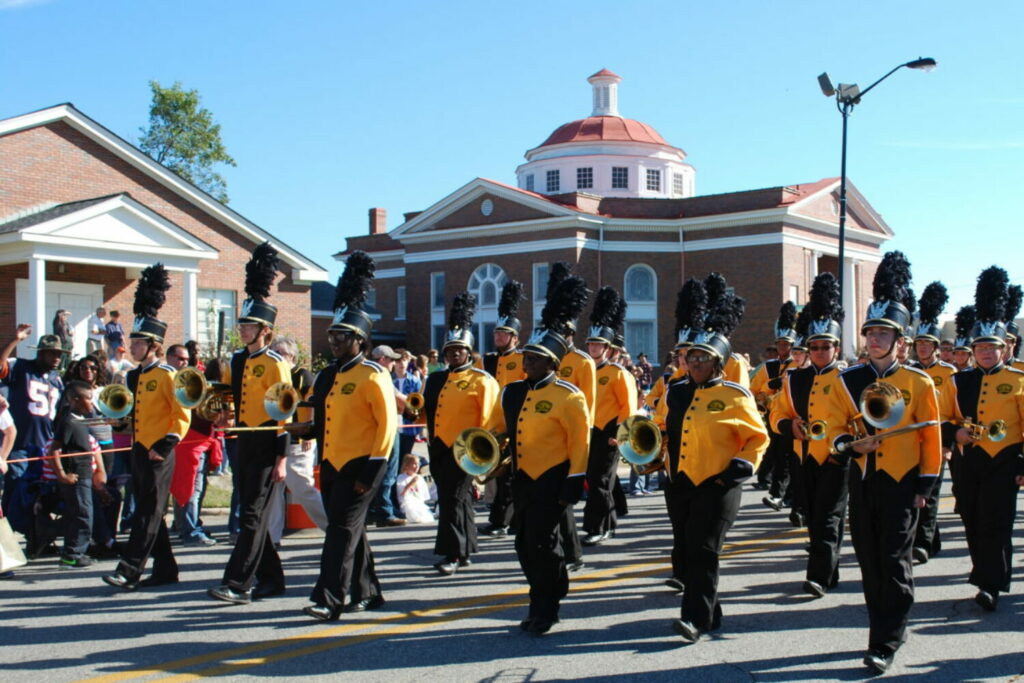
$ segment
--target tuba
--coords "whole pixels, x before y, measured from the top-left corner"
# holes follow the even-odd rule
[[[801,423],[800,428],[806,440],[822,440],[826,437],[827,429],[827,423],[823,420],[820,419],[809,422]]]
[[[661,431],[651,418],[640,415],[635,415],[626,419],[618,428],[616,435],[619,451],[623,459],[640,473],[643,467],[651,464],[660,457],[662,446]]]
[[[475,477],[487,477],[502,464],[501,451],[505,435],[497,435],[481,427],[475,427],[464,430],[457,438],[453,446],[453,451],[456,463],[464,472]]]
[[[288,382],[278,382],[268,388],[264,396],[264,408],[271,419],[279,422],[289,420],[297,409],[300,400],[297,390]]]
[[[126,386],[119,384],[111,384],[104,387],[99,393],[97,400],[97,408],[106,418],[114,420],[124,418],[132,411],[134,400],[132,393]]]
[[[423,408],[425,399],[422,393],[418,392],[414,392],[407,395],[406,400],[406,407],[411,414],[418,415]]]
[[[207,382],[203,374],[193,367],[184,367],[176,372],[173,381],[175,399],[179,404],[188,409],[194,409],[201,403],[207,391]]]
[[[999,442],[1006,438],[1007,432],[1006,424],[1004,420],[996,420],[987,424],[975,423],[970,418],[963,422],[962,426],[968,430],[972,439],[976,441],[986,440],[994,442]]]

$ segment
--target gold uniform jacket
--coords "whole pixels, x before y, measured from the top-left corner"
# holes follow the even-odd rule
[[[944,443],[951,447],[955,440],[955,434],[965,420],[969,418],[974,422],[987,425],[996,420],[1003,420],[1006,424],[1006,437],[1000,442],[983,439],[975,443],[973,447],[982,449],[989,456],[994,458],[1004,453],[1020,454],[1024,424],[1024,372],[998,364],[987,371],[977,367],[956,373],[950,383],[950,390],[943,393],[940,411],[945,423],[943,430]]]
[[[784,361],[774,360],[766,360],[750,380],[749,389],[755,397],[762,395],[769,397],[768,403],[770,408],[771,400],[782,388],[782,382],[788,368],[792,363],[791,358]]]
[[[291,368],[286,360],[268,347],[263,348],[251,354],[245,349],[235,352],[225,373],[224,382],[231,385],[236,408],[236,420],[240,426],[257,426],[274,424],[264,406],[264,397],[267,390],[276,383],[281,382],[291,383]]]
[[[310,400],[313,405],[315,429],[322,457],[339,471],[347,463],[359,457],[369,456],[371,468],[385,461],[391,456],[398,423],[396,399],[390,373],[381,366],[366,359],[361,354],[340,367],[336,361],[320,371],[315,378]],[[366,483],[372,482],[373,476],[359,477]]]
[[[645,397],[645,404],[648,408],[655,409],[664,395],[669,384],[687,376],[687,369],[685,365],[671,373],[663,373],[658,379]]]
[[[521,471],[534,481],[553,468],[568,462],[568,477],[581,477],[585,474],[589,449],[590,431],[588,410],[584,396],[580,390],[567,382],[559,380],[552,373],[532,386],[527,380],[512,383],[502,391],[500,408],[493,411],[486,428],[497,433],[507,433],[515,470]]]
[[[859,414],[860,395],[869,384],[882,381],[893,385],[902,392],[905,408],[904,417],[894,428],[925,421],[939,420],[938,403],[934,383],[924,371],[895,363],[879,375],[871,363],[850,367],[839,374],[830,395],[827,440],[834,448],[844,441],[854,440],[849,423]],[[862,456],[849,451],[864,477],[871,470],[887,473],[894,481],[900,481],[916,467],[918,476],[917,493],[926,496],[940,470],[941,457],[940,428],[935,425],[883,440],[876,451]],[[874,434],[878,431],[864,423],[867,434]]]
[[[594,426],[599,429],[604,429],[612,424],[619,424],[635,413],[638,404],[637,393],[637,387],[635,379],[627,370],[617,363],[605,362],[596,368],[597,389],[596,393]]]
[[[835,389],[834,384],[837,374],[837,364],[834,362],[819,370],[812,365],[786,374],[782,390],[772,403],[769,419],[769,425],[774,432],[783,436],[792,436],[792,421],[799,418],[808,423],[817,420],[828,420],[830,394]],[[803,444],[801,457],[806,458],[809,454],[819,464],[824,464],[830,454],[830,446],[827,439],[799,441]]]
[[[523,358],[522,351],[514,349],[505,353],[489,353],[483,356],[482,363],[484,370],[494,377],[501,389],[505,387],[512,382],[522,380],[526,378],[523,366]]]
[[[723,376],[724,380],[740,385],[749,389],[751,385],[750,368],[745,358],[734,353],[728,359],[723,369]]]
[[[127,386],[132,392],[134,400],[132,416],[134,435],[134,440],[147,449],[153,449],[165,458],[173,448],[174,444],[181,441],[187,432],[191,421],[191,411],[183,407],[175,398],[173,382],[176,370],[171,366],[154,361],[148,367],[131,369],[127,374]]]
[[[428,376],[424,390],[424,408],[430,439],[437,437],[450,449],[461,432],[468,428],[485,426],[497,404],[499,392],[497,381],[486,372],[468,364],[459,368],[436,371]]]
[[[565,356],[560,364],[558,372],[559,379],[569,382],[582,391],[586,399],[588,406],[591,426],[594,425],[596,402],[596,366],[591,356],[574,347]]]
[[[699,386],[688,378],[671,384],[663,401],[667,405],[666,424],[669,462],[666,469],[672,479],[682,474],[696,487],[713,478],[721,479],[723,484],[734,484],[751,475],[757,467],[768,445],[768,434],[750,391],[745,387],[717,378]]]

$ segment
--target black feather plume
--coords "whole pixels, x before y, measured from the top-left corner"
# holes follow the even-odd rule
[[[571,275],[571,267],[567,262],[561,261],[550,264],[547,284],[545,294],[546,298],[554,293],[559,284]]]
[[[914,292],[912,288],[906,287],[904,298],[901,302],[910,314],[912,319],[917,309],[917,300]]]
[[[797,316],[794,329],[798,338],[805,340],[808,334],[810,324],[812,320],[812,312],[809,305],[805,305],[803,309],[800,310]]]
[[[588,291],[582,278],[570,275],[562,280],[553,292],[549,292],[541,316],[541,328],[561,333],[566,323],[576,320],[584,309],[588,296]]]
[[[875,301],[895,301],[903,304],[906,298],[906,290],[911,280],[910,264],[903,253],[899,251],[892,251],[885,254],[875,274],[873,282],[873,297]]]
[[[776,327],[781,330],[787,330],[794,329],[796,319],[797,311],[795,304],[791,301],[786,301],[780,308],[779,315],[777,320]]]
[[[473,319],[476,311],[476,297],[465,290],[455,295],[449,315],[449,329],[454,330],[470,330],[473,323]]]
[[[1024,291],[1020,285],[1012,285],[1008,287],[1008,298],[1004,318],[1004,322],[1009,323],[1015,321],[1020,312],[1022,304],[1024,300]]]
[[[949,298],[946,287],[940,281],[934,281],[926,287],[919,301],[920,323],[931,325],[937,325],[939,317],[943,311],[947,303]]]
[[[626,315],[628,305],[624,298],[620,297],[614,310],[610,321],[612,329],[618,331],[622,330]]]
[[[1008,291],[1009,277],[1005,270],[997,266],[990,266],[979,275],[976,288],[975,297],[976,320],[983,322],[1003,321],[1008,300]]]
[[[971,331],[974,325],[976,318],[976,311],[974,306],[963,306],[957,313],[955,317],[955,322],[956,336],[961,339],[969,337]]]
[[[346,260],[346,267],[339,279],[335,294],[334,310],[347,307],[361,308],[365,303],[368,291],[374,278],[375,264],[372,258],[364,252],[358,250],[351,253]]]
[[[273,248],[269,242],[264,242],[255,248],[250,259],[246,265],[245,291],[248,297],[257,301],[265,301],[270,295],[270,291],[280,265],[280,260],[277,250]]]
[[[708,298],[704,283],[690,276],[678,293],[675,314],[677,331],[684,329],[703,330]]]
[[[517,281],[511,280],[504,285],[498,307],[498,315],[503,318],[509,318],[513,317],[517,314],[520,302],[524,299],[523,292],[523,284]]]
[[[728,286],[724,276],[717,272],[712,272],[704,279],[704,284],[707,295],[707,309],[709,314],[724,302],[727,294]]]
[[[136,289],[133,310],[135,316],[144,316],[156,318],[159,311],[166,301],[166,292],[171,288],[168,272],[162,264],[158,263],[144,269],[141,273]]]
[[[603,286],[597,293],[590,316],[590,321],[592,326],[601,326],[608,327],[614,330],[612,323],[617,312],[619,296],[616,290],[610,286]]]
[[[808,306],[811,310],[812,320],[832,319],[841,324],[845,317],[845,312],[840,304],[840,295],[838,283],[834,275],[829,272],[823,272],[817,276],[812,284]]]
[[[739,325],[745,311],[746,300],[733,294],[726,293],[714,307],[709,306],[704,326],[705,330],[716,332],[726,337],[730,336]]]

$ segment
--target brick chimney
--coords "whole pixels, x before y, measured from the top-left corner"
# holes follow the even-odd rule
[[[374,235],[387,234],[387,211],[383,208],[369,208],[369,234]]]

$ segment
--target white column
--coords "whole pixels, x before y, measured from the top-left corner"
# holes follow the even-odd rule
[[[859,330],[860,322],[856,305],[858,299],[856,295],[859,283],[856,278],[856,263],[853,258],[845,257],[842,265],[843,271],[843,288],[842,305],[845,312],[845,319],[843,325],[843,357],[850,357],[854,355],[859,345]]]
[[[53,332],[47,327],[46,304],[46,260],[41,258],[30,257],[28,261],[29,267],[29,302],[28,319],[16,322],[21,323],[26,322],[32,325],[32,333],[24,346],[35,346],[40,336]],[[26,349],[21,349],[20,356],[25,357],[34,357],[35,353]]]
[[[188,270],[184,272],[183,314],[182,318],[184,327],[181,339],[183,343],[190,340],[197,340],[198,334],[198,314],[197,271]]]
[[[810,251],[810,258],[811,258],[809,270],[811,285],[819,273],[818,264],[818,260],[822,255],[822,251]]]

